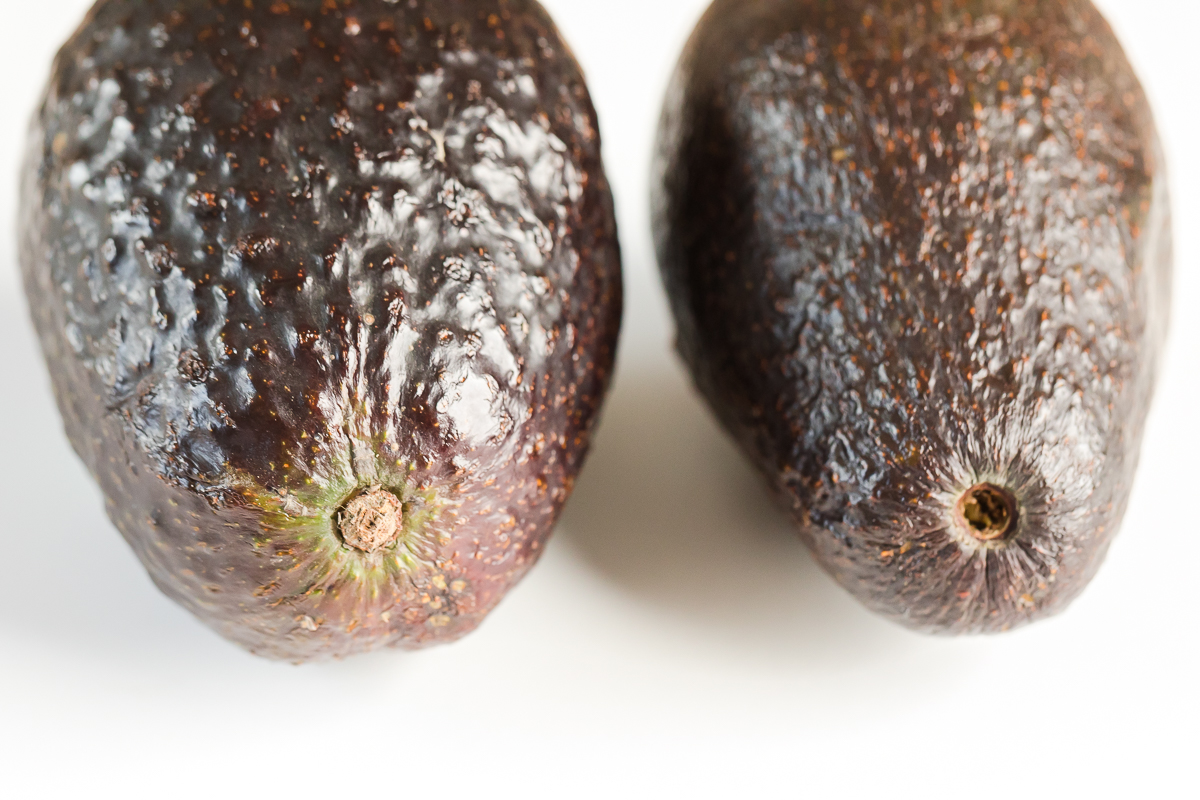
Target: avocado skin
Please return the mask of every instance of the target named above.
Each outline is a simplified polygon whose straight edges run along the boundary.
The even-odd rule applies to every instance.
[[[536,561],[578,474],[612,369],[621,312],[620,261],[610,192],[602,168],[596,117],[578,66],[542,7],[527,0],[289,0],[282,2],[101,0],[59,54],[30,138],[22,185],[21,258],[27,294],[70,440],[104,491],[110,516],[162,590],[227,638],[262,656],[297,661],[343,656],[387,645],[410,649],[453,640],[472,630]],[[402,499],[405,527],[400,542],[372,556],[343,543],[337,517],[349,498],[379,484]]]
[[[664,107],[656,166],[655,233],[660,263],[678,327],[678,348],[703,396],[791,511],[807,544],[825,569],[869,608],[911,628],[938,633],[1000,632],[1062,610],[1091,580],[1117,531],[1128,499],[1168,319],[1171,246],[1165,172],[1147,101],[1111,30],[1090,2],[994,0],[931,3],[800,0],[718,0],[701,20],[682,57]],[[956,499],[982,481],[996,484],[1015,496],[1019,516],[1011,539],[986,543],[967,535],[953,521]]]

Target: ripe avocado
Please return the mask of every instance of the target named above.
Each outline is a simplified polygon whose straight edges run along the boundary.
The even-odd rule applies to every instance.
[[[665,105],[656,164],[655,229],[659,258],[678,328],[678,348],[702,394],[793,513],[805,541],[828,572],[873,610],[918,630],[949,633],[1002,631],[1062,610],[1097,571],[1126,507],[1167,324],[1171,254],[1165,170],[1147,101],[1111,29],[1088,0],[717,0],[702,19],[682,57]]]
[[[611,196],[601,163],[597,121],[580,70],[546,13],[534,0],[101,0],[59,55],[32,133],[23,177],[22,264],[27,293],[69,437],[107,496],[108,512],[161,589],[225,637],[263,656],[299,661],[350,654],[386,645],[413,648],[455,639],[473,629],[536,561],[578,473],[611,374],[621,311],[620,263]]]

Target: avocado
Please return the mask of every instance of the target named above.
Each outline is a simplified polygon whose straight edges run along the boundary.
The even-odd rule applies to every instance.
[[[30,138],[22,185],[21,262],[30,305],[69,438],[107,497],[108,513],[161,589],[222,635],[261,656],[297,661],[343,656],[383,646],[414,648],[454,640],[473,629],[535,562],[573,486],[612,371],[623,297],[611,194],[602,168],[597,119],[579,68],[543,8],[529,0],[100,0],[59,54]]]
[[[1087,0],[717,0],[699,23],[679,63],[663,112],[657,152],[654,207],[656,247],[678,330],[678,348],[700,392],[793,515],[802,537],[825,569],[866,606],[913,629],[947,634],[1004,631],[1062,610],[1096,574],[1127,506],[1168,320],[1171,249],[1165,167],[1147,101],[1111,29]]]

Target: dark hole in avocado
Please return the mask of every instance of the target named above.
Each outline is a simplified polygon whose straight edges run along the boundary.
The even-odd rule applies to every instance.
[[[958,504],[958,514],[965,523],[968,531],[976,538],[982,541],[1004,540],[1010,538],[1015,531],[1017,517],[1015,500],[1011,493],[999,487],[984,483],[971,488],[964,493]]]

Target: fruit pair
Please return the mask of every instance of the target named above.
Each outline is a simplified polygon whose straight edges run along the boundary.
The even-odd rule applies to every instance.
[[[218,0],[101,0],[57,60],[25,169],[22,263],[33,312],[71,441],[105,490],[111,516],[160,587],[225,636],[262,655],[297,660],[450,640],[472,629],[536,560],[577,474],[612,366],[621,305],[618,247],[594,114],[580,73],[542,8],[525,0],[310,0],[234,5]],[[1111,32],[1086,0],[974,0],[934,4],[817,0],[717,0],[688,45],[667,102],[660,140],[656,234],[685,357],[703,394],[795,513],[805,538],[827,569],[872,607],[918,628],[947,631],[997,630],[1060,609],[1093,575],[1124,510],[1165,321],[1169,258],[1166,199],[1150,112]]]

